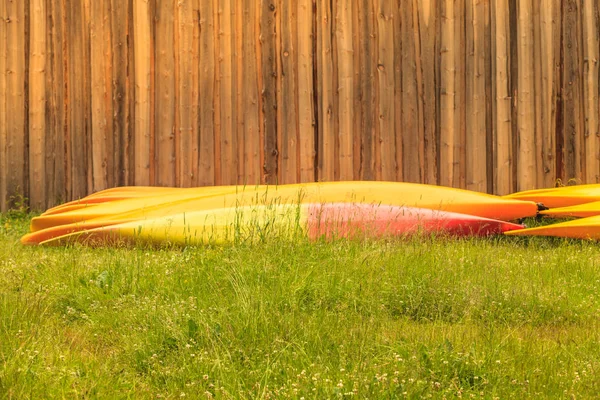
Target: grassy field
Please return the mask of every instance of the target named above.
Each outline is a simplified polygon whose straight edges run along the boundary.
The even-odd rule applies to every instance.
[[[600,248],[596,243],[560,240],[505,238],[458,240],[427,238],[397,241],[313,243],[276,240],[254,245],[175,249],[111,249],[23,247],[17,241],[27,230],[27,216],[5,215],[0,218],[0,399],[52,398],[338,398],[591,398],[600,394]]]

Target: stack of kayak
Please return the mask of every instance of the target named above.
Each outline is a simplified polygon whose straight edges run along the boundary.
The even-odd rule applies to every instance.
[[[22,243],[52,245],[74,243],[109,245],[117,243],[190,244],[230,243],[241,240],[252,240],[278,235],[293,237],[299,234],[311,239],[392,237],[416,234],[441,234],[455,236],[479,236],[528,231],[515,221],[536,215],[538,211],[538,198],[506,198],[470,191],[430,185],[394,182],[352,182],[313,183],[269,186],[229,186],[194,188],[122,187],[105,190],[81,199],[52,208],[32,220],[30,232],[22,238]]]
[[[510,235],[520,235],[551,236],[584,239],[600,239],[600,184],[589,184],[525,191],[504,196],[505,199],[531,201],[545,205],[547,209],[540,211],[540,214],[556,218],[575,217],[575,219],[527,229],[505,232]]]

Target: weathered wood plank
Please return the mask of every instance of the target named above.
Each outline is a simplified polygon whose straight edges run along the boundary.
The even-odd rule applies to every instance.
[[[298,79],[298,127],[299,149],[299,167],[300,171],[299,178],[299,182],[312,182],[315,178],[315,152],[314,99],[313,70],[314,66],[313,31],[313,15],[312,0],[298,0],[298,31],[297,35],[298,45],[297,57]]]
[[[6,147],[8,139],[7,112],[7,102],[8,98],[7,81],[7,55],[8,45],[7,41],[8,19],[8,15],[7,2],[0,2],[0,212],[7,211],[7,188],[6,183],[8,178],[7,169],[7,162]]]
[[[25,169],[27,162],[26,146],[25,139],[28,135],[28,127],[26,121],[26,83],[28,79],[26,72],[25,31],[26,33],[25,1],[7,2],[7,34],[6,43],[7,59],[6,86],[7,90],[6,105],[6,125],[7,129],[6,148],[6,184],[7,208],[20,206],[26,195],[26,176]]]
[[[420,108],[418,99],[417,66],[416,52],[420,45],[418,29],[416,26],[418,19],[414,17],[417,12],[416,7],[416,1],[407,1],[402,9],[402,36],[402,99],[403,153],[402,157],[404,176],[404,180],[408,182],[423,182],[424,174],[424,145],[423,128],[419,118]]]
[[[338,133],[339,149],[339,180],[350,180],[354,179],[353,168],[353,151],[354,147],[353,142],[353,125],[354,111],[353,107],[354,87],[354,51],[352,45],[353,17],[352,13],[353,5],[349,0],[337,3],[336,26],[335,35],[337,51],[338,83],[337,89],[338,95],[339,119],[339,129]]]
[[[114,186],[114,170],[113,166],[114,160],[113,128],[112,119],[113,115],[112,102],[112,43],[110,19],[110,2],[92,1],[90,24],[91,34],[91,80],[92,88],[91,92],[92,118],[92,146],[90,154],[92,158],[92,193]]]
[[[583,124],[585,155],[584,174],[583,178],[585,183],[597,183],[600,179],[600,172],[599,117],[599,102],[598,98],[599,90],[599,67],[598,69],[600,41],[599,43],[598,6],[597,1],[591,0],[583,0],[582,9],[582,22],[583,27],[582,31],[583,41],[583,74],[582,78],[583,86],[583,97],[584,117]]]
[[[174,18],[176,10],[173,2],[163,1],[158,3],[154,24],[156,32],[155,73],[155,88],[154,95],[156,142],[156,160],[150,160],[160,166],[156,170],[156,181],[159,186],[176,186],[176,134],[180,135],[176,130],[176,99],[175,76],[176,72],[174,43],[175,39],[175,25]]]
[[[128,184],[129,166],[129,152],[132,138],[130,109],[129,104],[132,98],[129,74],[130,67],[129,55],[133,50],[129,43],[129,37],[132,15],[130,11],[132,0],[125,1],[119,0],[111,0],[112,56],[113,61],[112,76],[112,125],[114,149],[113,179],[114,185],[121,186]]]
[[[262,105],[260,115],[262,121],[261,126],[263,144],[262,149],[263,156],[261,181],[264,183],[277,183],[278,169],[278,153],[277,134],[278,136],[277,113],[278,96],[277,89],[278,72],[277,63],[277,45],[276,16],[278,10],[278,6],[275,0],[261,2],[260,13],[260,43],[261,65],[261,85],[260,89]]]
[[[151,98],[153,88],[151,75],[152,51],[152,34],[150,6],[146,0],[134,0],[133,7],[133,38],[135,58],[134,72],[135,86],[135,114],[134,137],[135,171],[134,184],[139,185],[149,185],[151,181],[150,171],[151,155],[151,143],[155,135],[151,130],[152,123]]]
[[[517,28],[519,37],[518,52],[518,118],[517,122],[518,130],[518,186],[519,190],[533,189],[537,184],[536,173],[535,115],[534,96],[533,39],[533,22],[532,17],[533,5],[531,0],[518,1],[518,24]]]
[[[297,40],[297,11],[292,2],[280,0],[278,4],[280,12],[277,22],[281,35],[278,50],[279,67],[281,74],[281,78],[278,82],[278,90],[281,95],[278,99],[278,116],[280,160],[280,175],[281,183],[295,183],[298,179],[298,166],[297,152],[298,140],[298,104],[297,75],[295,62],[297,51],[296,44]]]
[[[358,75],[355,80],[359,83],[355,95],[357,102],[355,109],[356,129],[360,138],[359,147],[359,152],[354,151],[354,158],[359,162],[360,168],[356,178],[364,180],[373,180],[381,177],[381,168],[375,168],[381,165],[381,149],[378,142],[378,136],[379,126],[377,116],[379,111],[378,107],[377,90],[379,77],[376,77],[378,61],[376,56],[378,48],[379,35],[378,28],[378,23],[375,12],[375,3],[371,0],[363,0],[358,3],[358,10],[356,10],[358,25],[354,30],[359,32],[358,48],[359,56],[359,70],[355,71]]]
[[[441,22],[440,79],[440,146],[439,150],[440,156],[440,162],[439,166],[440,172],[440,184],[446,186],[453,186],[454,180],[455,146],[456,134],[455,111],[455,94],[457,89],[455,83],[456,67],[455,63],[456,51],[454,4],[454,0],[444,0],[441,4],[442,9],[440,17]]]
[[[395,92],[394,37],[394,16],[393,3],[386,0],[379,0],[377,7],[378,55],[378,89],[379,93],[378,112],[379,133],[377,146],[379,147],[381,156],[378,178],[388,181],[394,181],[396,176],[395,112]],[[436,100],[434,95],[431,101]]]
[[[454,173],[454,180],[453,187],[466,188],[466,121],[466,95],[465,91],[466,85],[466,60],[467,56],[466,33],[466,15],[465,10],[466,4],[466,0],[457,0],[455,3],[454,13],[455,17],[455,38],[458,44],[455,59],[456,70],[455,83],[457,90],[455,96],[455,117],[456,129]]]
[[[485,63],[485,12],[483,3],[475,0],[466,0],[466,41],[467,45],[466,74],[466,138],[465,147],[467,171],[466,189],[484,192],[487,190],[486,141],[486,128]]]
[[[509,82],[509,54],[510,50],[509,9],[507,0],[496,0],[492,1],[493,45],[493,91],[494,107],[493,130],[495,134],[494,146],[495,150],[494,163],[494,186],[493,193],[501,195],[512,193],[513,183],[513,176],[511,172],[513,156],[512,143],[511,116],[511,100]]]
[[[218,68],[220,81],[219,86],[220,93],[219,97],[220,103],[220,148],[221,180],[221,184],[233,184],[237,183],[238,173],[237,141],[236,124],[236,104],[234,58],[234,42],[232,13],[233,13],[232,0],[228,0],[219,2],[217,10],[219,19],[219,47]]]
[[[199,166],[201,146],[200,139],[200,80],[200,26],[200,0],[191,0],[191,9],[192,17],[191,60],[190,72],[191,78],[190,82],[191,88],[191,119],[193,147],[191,153],[191,163],[188,167],[191,174],[191,186],[199,186]]]
[[[45,0],[30,0],[30,33],[29,104],[28,103],[29,115],[29,197],[30,207],[37,210],[43,209],[46,197],[45,145],[46,137],[46,56],[46,7]]]
[[[540,9],[540,42],[536,49],[540,51],[538,56],[542,61],[540,74],[541,86],[535,93],[539,93],[541,121],[540,129],[543,134],[541,152],[542,157],[538,161],[542,166],[543,179],[540,186],[551,187],[555,185],[557,176],[556,163],[556,154],[557,150],[556,141],[556,103],[557,91],[556,86],[557,78],[555,70],[558,61],[554,43],[559,41],[556,33],[558,29],[556,25],[555,17],[558,7],[553,0],[542,0],[539,5]]]
[[[193,93],[192,65],[194,49],[192,45],[194,28],[193,23],[193,0],[178,0],[176,9],[178,26],[176,51],[178,55],[178,63],[177,68],[178,74],[176,82],[177,92],[176,100],[177,118],[176,125],[177,129],[175,133],[179,138],[178,143],[176,175],[177,179],[176,184],[180,187],[191,187],[194,179],[194,171],[193,164],[194,152],[197,151],[198,143],[197,137],[193,135],[194,131],[193,127],[194,123],[192,115]]]
[[[436,86],[437,66],[439,62],[435,46],[437,20],[438,16],[438,2],[434,0],[421,0],[417,7],[420,46],[417,50],[417,57],[418,66],[417,70],[418,88],[421,92],[419,98],[422,103],[420,107],[420,117],[423,127],[423,145],[424,149],[423,172],[424,183],[433,184],[438,184],[437,163],[437,146],[438,128],[436,124],[437,105],[436,92]]]
[[[209,186],[215,184],[216,163],[215,152],[215,126],[216,110],[214,106],[216,93],[215,88],[215,79],[217,72],[215,66],[215,54],[216,50],[215,43],[216,39],[215,14],[212,1],[199,1],[200,47],[200,61],[198,66],[199,72],[199,117],[200,121],[199,134],[199,147],[198,186]]]

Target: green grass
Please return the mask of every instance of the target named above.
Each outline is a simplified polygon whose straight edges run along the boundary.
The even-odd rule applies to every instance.
[[[428,238],[392,241],[315,243],[274,240],[252,245],[175,249],[116,248],[94,249],[77,246],[65,248],[23,247],[17,241],[27,230],[27,216],[5,215],[0,218],[0,398],[296,398],[317,399],[343,397],[370,398],[591,398],[600,394],[600,256],[598,244],[580,241],[510,238],[456,240]]]

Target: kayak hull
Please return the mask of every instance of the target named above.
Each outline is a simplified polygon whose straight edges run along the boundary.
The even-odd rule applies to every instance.
[[[104,245],[117,243],[180,244],[216,244],[240,241],[251,241],[272,237],[293,237],[298,234],[311,239],[402,237],[417,234],[442,234],[454,236],[486,236],[524,228],[518,224],[450,212],[410,207],[356,203],[331,203],[325,204],[305,203],[300,205],[248,206],[189,212],[104,225],[100,222],[51,228],[30,234],[23,238],[23,244],[62,244],[75,242],[94,245]]]

